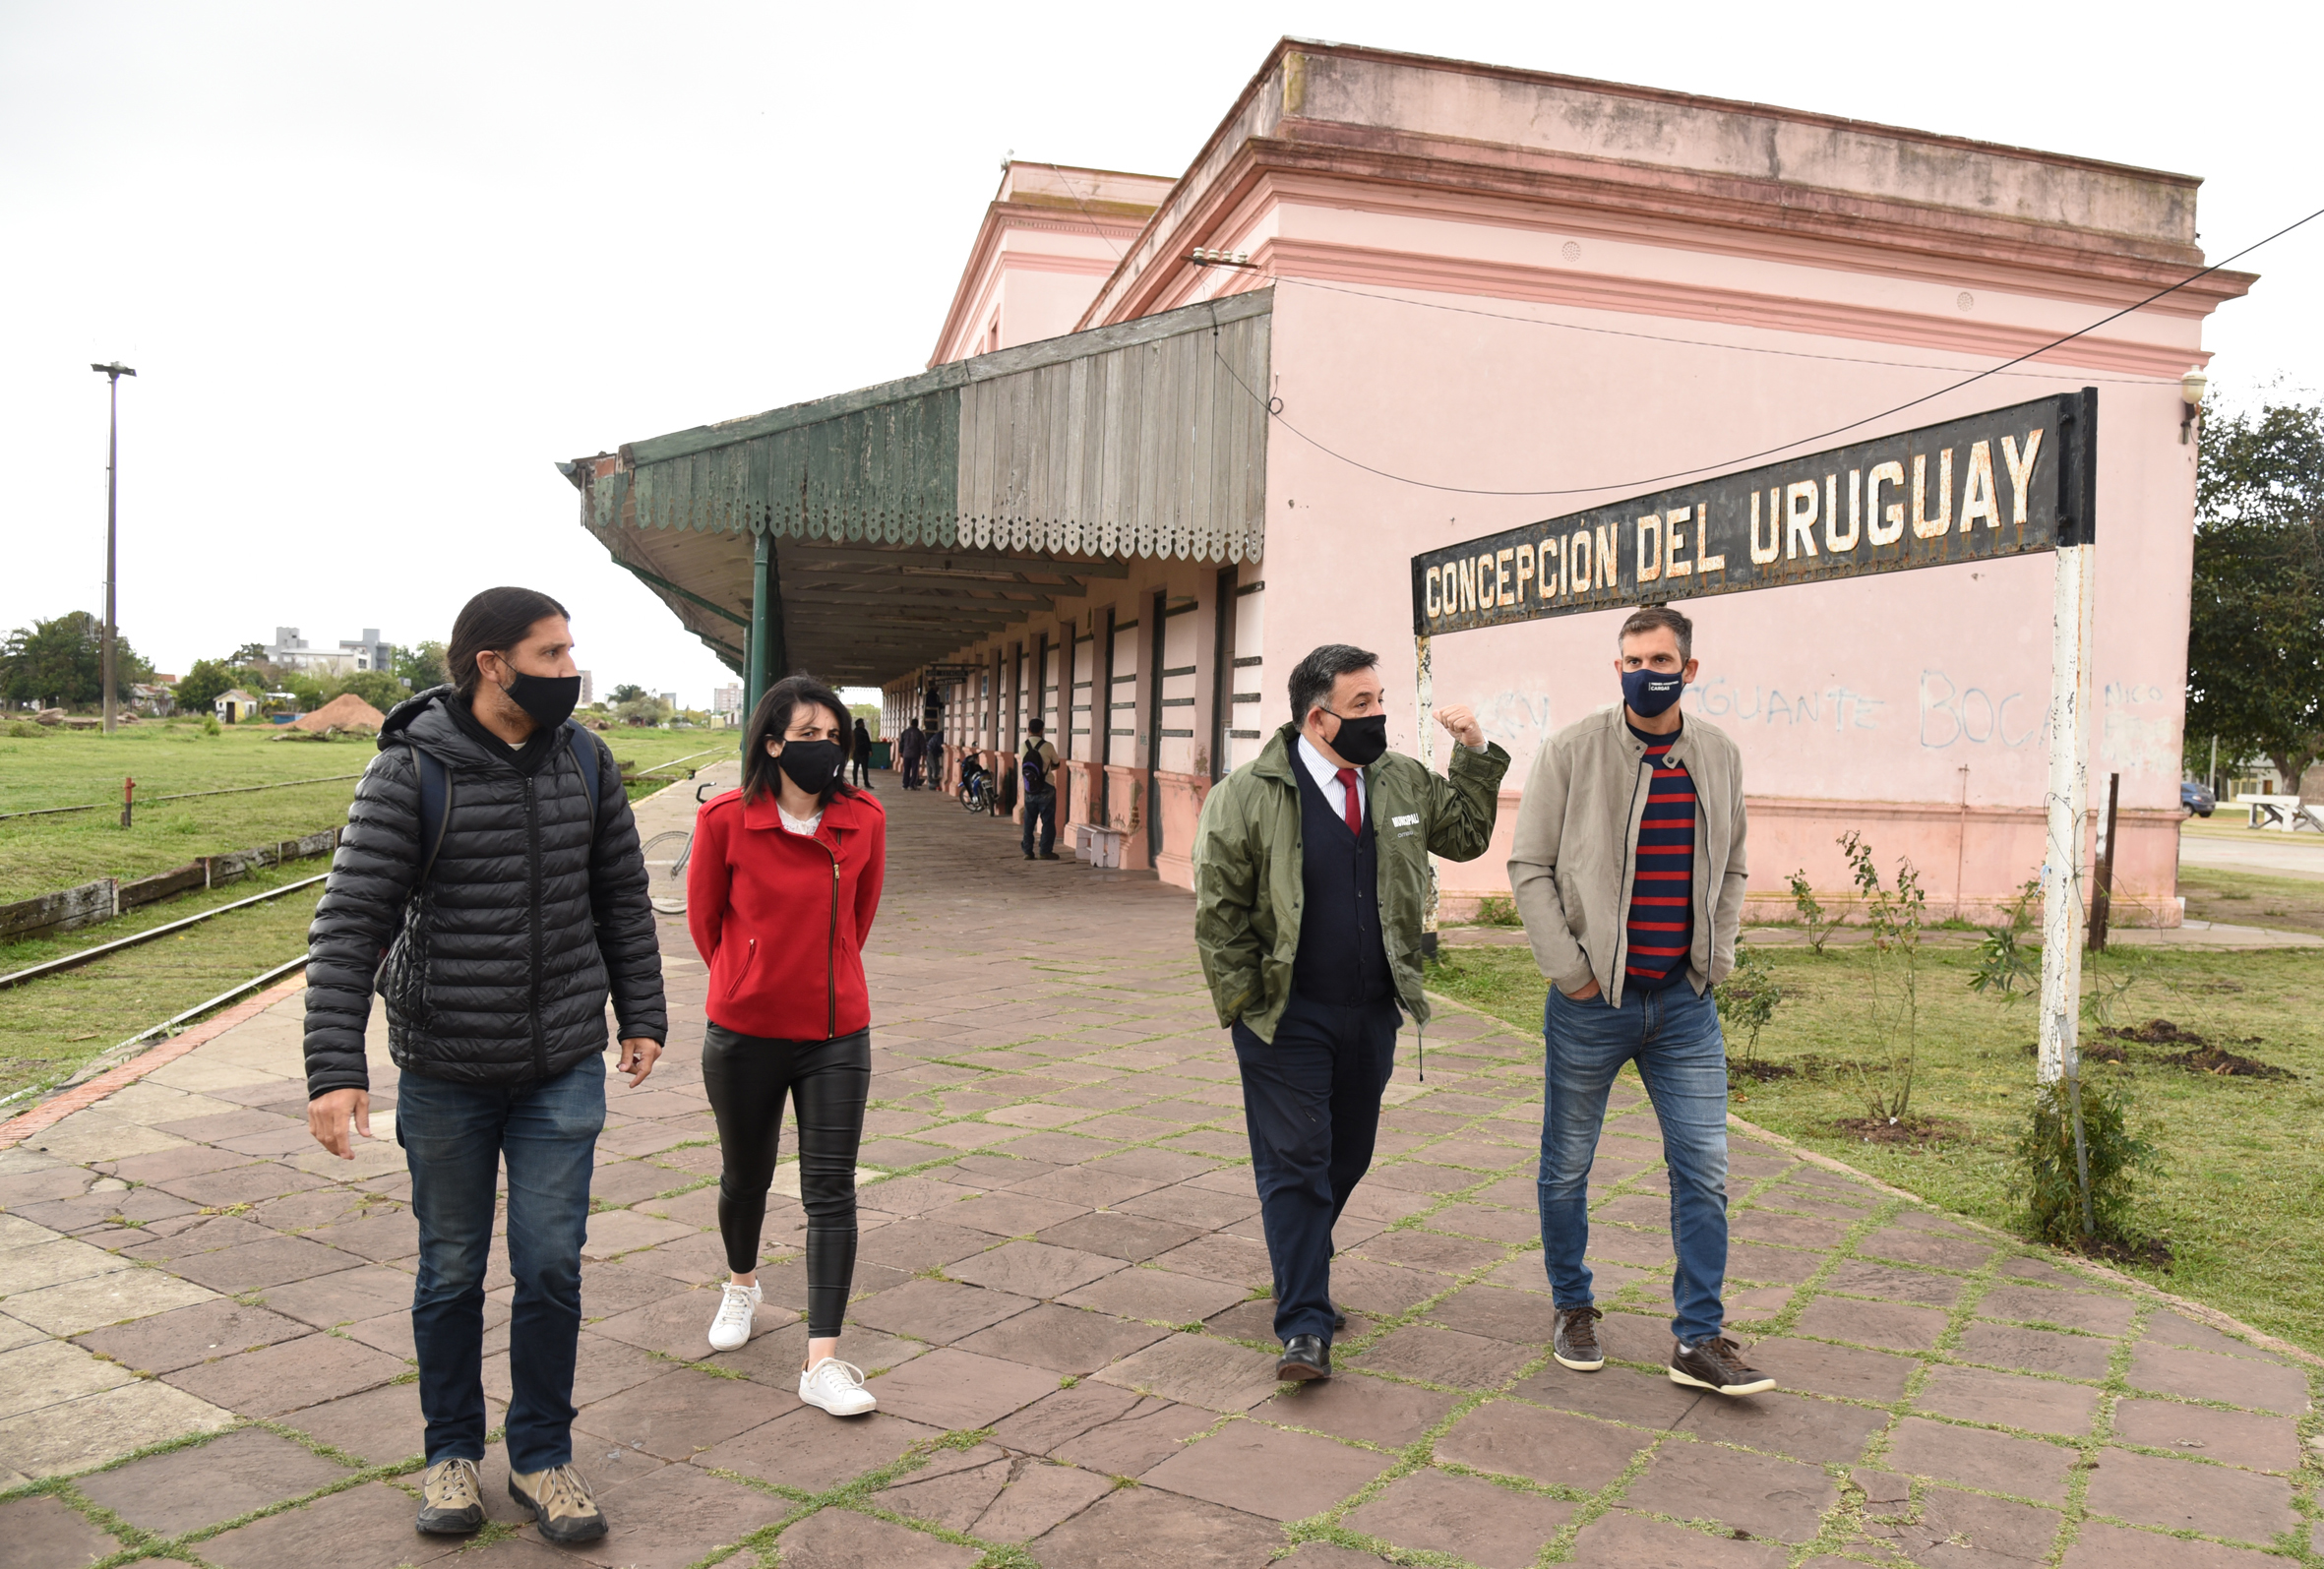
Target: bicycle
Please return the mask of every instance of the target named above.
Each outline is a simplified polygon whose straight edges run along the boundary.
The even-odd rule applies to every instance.
[[[966,777],[961,783],[959,797],[963,810],[972,815],[990,815],[998,810],[990,771],[979,769]]]

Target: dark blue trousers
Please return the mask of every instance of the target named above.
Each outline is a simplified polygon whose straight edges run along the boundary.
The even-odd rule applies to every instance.
[[[1309,1333],[1330,1343],[1333,1323],[1329,1277],[1333,1228],[1373,1157],[1382,1095],[1391,1075],[1400,1011],[1393,998],[1351,1008],[1317,1003],[1294,994],[1278,1023],[1272,1044],[1260,1040],[1238,1020],[1233,1029],[1262,1222],[1273,1274],[1276,1335],[1282,1339]]]
[[[1038,823],[1038,850],[1041,855],[1053,853],[1057,830],[1057,793],[1052,789],[1035,794],[1027,794],[1022,799],[1022,840],[1024,853],[1029,856],[1036,853],[1036,827]]]
[[[396,1129],[412,1178],[412,1209],[418,1224],[419,1257],[412,1315],[427,1461],[484,1458],[488,1412],[481,1380],[484,1288],[496,1215],[496,1179],[505,1159],[508,1179],[507,1243],[515,1287],[510,1327],[511,1403],[504,1421],[511,1468],[529,1473],[569,1463],[578,1336],[581,1319],[580,1284],[595,1142],[605,1118],[605,1059],[593,1055],[553,1079],[513,1085],[466,1085],[406,1072],[398,1083]]]

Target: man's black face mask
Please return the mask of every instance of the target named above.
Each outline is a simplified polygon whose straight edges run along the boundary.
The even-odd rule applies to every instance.
[[[1388,750],[1385,732],[1386,715],[1379,714],[1358,717],[1333,716],[1339,720],[1339,728],[1328,744],[1337,754],[1351,764],[1362,768],[1378,759]]]
[[[543,728],[553,728],[564,723],[576,708],[581,691],[581,677],[543,677],[517,672],[508,686],[502,689],[505,694]]]

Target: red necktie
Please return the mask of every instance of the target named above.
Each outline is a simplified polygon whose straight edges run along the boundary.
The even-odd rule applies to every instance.
[[[1360,837],[1363,810],[1358,788],[1358,774],[1355,768],[1343,767],[1337,770],[1336,777],[1345,792],[1344,816],[1350,831]]]

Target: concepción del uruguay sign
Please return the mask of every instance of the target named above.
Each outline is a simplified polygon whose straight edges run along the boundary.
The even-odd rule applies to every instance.
[[[1414,632],[1426,636],[1574,613],[2032,554],[2092,541],[2097,390],[2087,388],[1613,503],[1413,557]]]

